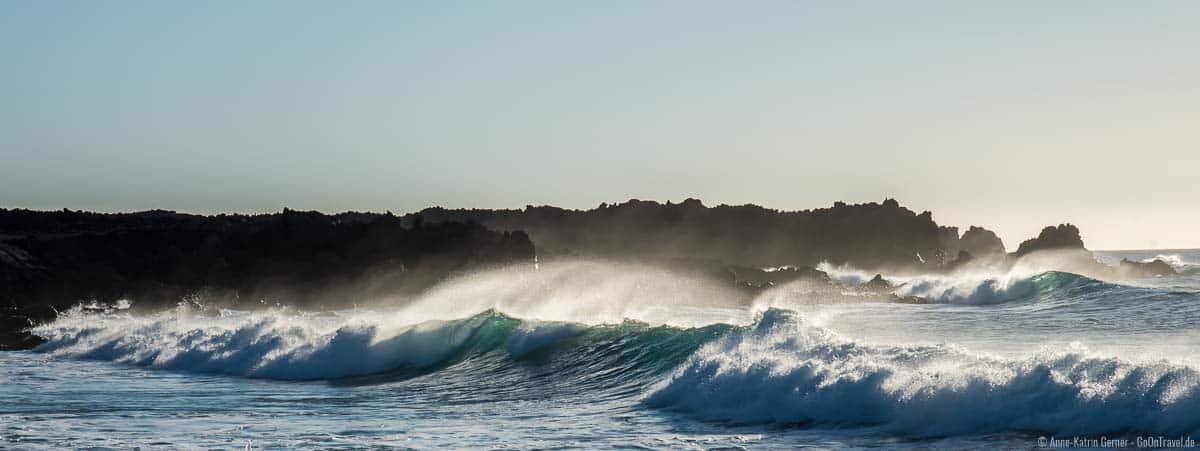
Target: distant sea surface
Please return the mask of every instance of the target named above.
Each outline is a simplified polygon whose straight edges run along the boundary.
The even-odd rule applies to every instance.
[[[1063,272],[906,277],[892,280],[935,301],[925,305],[854,301],[854,293],[834,301],[806,299],[802,290],[754,303],[689,302],[689,296],[705,296],[684,282],[638,279],[655,275],[629,274],[622,285],[602,277],[576,282],[555,278],[482,277],[443,289],[441,293],[484,300],[495,308],[415,317],[404,307],[304,313],[292,310],[203,312],[185,307],[152,315],[133,315],[118,307],[105,312],[77,309],[34,331],[49,341],[32,351],[0,352],[0,449],[122,449],[633,448],[670,449],[921,448],[1037,448],[1040,440],[1105,439],[1200,439],[1200,250],[1097,252],[1102,261],[1165,259],[1180,276],[1105,282]],[[853,282],[871,275],[841,268],[833,278]]]

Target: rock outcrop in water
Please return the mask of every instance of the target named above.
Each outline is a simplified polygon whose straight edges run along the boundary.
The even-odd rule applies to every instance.
[[[133,300],[134,308],[159,308],[200,296],[207,304],[270,305],[276,302],[312,307],[332,307],[381,294],[414,293],[458,270],[542,258],[582,257],[647,262],[723,281],[750,291],[801,280],[830,285],[829,276],[812,268],[822,261],[868,268],[907,268],[914,271],[944,270],[957,249],[979,249],[973,228],[960,240],[956,228],[938,226],[928,211],[917,214],[889,198],[881,203],[849,204],[838,202],[829,208],[800,211],[777,211],[753,205],[706,207],[697,199],[674,204],[634,200],[584,211],[545,206],[514,210],[448,210],[434,207],[399,219],[389,214],[345,213],[335,215],[287,210],[279,214],[198,216],[159,210],[125,214],[0,209],[0,342],[27,347],[29,337],[17,331],[55,316],[56,312],[83,301]]]
[[[415,292],[461,270],[535,259],[533,245],[524,231],[497,232],[476,224],[452,223],[404,225],[400,219],[390,214],[346,213],[335,215],[287,210],[279,214],[198,216],[162,211],[125,214],[0,210],[0,346],[29,346],[30,338],[19,331],[81,301],[113,302],[119,299],[133,300],[133,306],[153,308],[172,305],[189,296],[203,295],[208,302],[242,306],[285,302],[291,305],[337,307],[374,296]]]
[[[995,267],[1005,265],[1008,257],[1002,241],[994,232],[977,226],[972,226],[959,237],[955,227],[943,227],[947,232],[941,241],[948,254],[956,254],[954,258],[947,261],[939,268],[942,272],[954,272],[971,266],[982,267]]]
[[[1047,254],[1069,263],[1064,270],[1107,277],[1144,277],[1175,272],[1165,263],[1123,262],[1119,269],[1101,265],[1084,246],[1078,229],[1070,224],[1048,227],[1009,256],[998,236],[983,228],[971,227],[960,237],[956,227],[938,226],[928,211],[918,214],[892,200],[854,205],[837,202],[830,208],[783,212],[752,205],[707,207],[693,198],[677,204],[634,200],[589,210],[570,210],[547,206],[510,210],[450,210],[435,207],[405,216],[352,212],[333,215],[285,210],[279,214],[198,216],[165,211],[118,214],[0,210],[0,347],[28,347],[37,341],[20,331],[82,301],[132,300],[135,308],[161,308],[188,299],[241,307],[285,303],[302,307],[339,308],[363,299],[417,293],[456,272],[494,265],[578,257],[647,263],[729,284],[749,294],[799,280],[837,290],[829,275],[813,268],[822,262],[893,272],[923,273],[956,271],[971,265],[1003,270],[1005,265]],[[924,302],[921,298],[891,296],[895,288],[879,275],[858,289],[889,296],[898,302]]]
[[[1018,258],[1037,251],[1054,250],[1086,250],[1078,228],[1071,224],[1061,224],[1057,226],[1049,226],[1044,228],[1037,237],[1022,242],[1015,253]]]
[[[839,264],[846,263],[865,268],[879,267],[929,269],[946,263],[954,254],[948,248],[959,244],[957,229],[937,226],[930,212],[917,213],[890,199],[880,203],[850,204],[839,202],[828,208],[799,211],[779,211],[753,205],[707,207],[694,198],[678,203],[634,200],[614,205],[603,204],[592,210],[572,210],[549,206],[529,206],[522,210],[502,210],[430,208],[408,216],[405,220],[432,223],[475,221],[496,230],[523,230],[529,233],[541,257],[582,256],[648,260],[671,258],[710,260],[751,267],[814,266],[823,261]]]
[[[968,252],[973,258],[989,260],[1004,257],[1006,250],[1002,241],[994,232],[981,227],[971,226],[962,236],[959,241],[959,249]]]
[[[886,293],[891,291],[893,287],[890,283],[883,278],[882,274],[876,274],[872,279],[862,285],[863,290]]]
[[[1076,273],[1090,277],[1108,280],[1133,279],[1177,274],[1174,268],[1159,259],[1149,262],[1136,262],[1123,259],[1116,268],[1100,263],[1093,253],[1086,248],[1078,228],[1070,223],[1043,228],[1038,237],[1022,242],[1017,251],[1010,256],[1009,265],[1016,264],[1023,259],[1033,262],[1031,266],[1057,269]]]

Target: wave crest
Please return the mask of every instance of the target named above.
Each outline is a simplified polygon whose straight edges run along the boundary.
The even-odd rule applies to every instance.
[[[1191,368],[1164,364],[1138,365],[1111,358],[1093,358],[1074,351],[1016,361],[977,356],[949,346],[869,347],[845,340],[826,330],[808,324],[790,312],[770,311],[757,328],[708,345],[645,399],[649,405],[705,419],[747,424],[850,426],[874,426],[902,435],[924,437],[1011,431],[1087,434],[1148,432],[1159,434],[1192,433],[1200,430],[1200,418],[1192,414],[1200,405],[1200,374]]]
[[[357,317],[294,314],[278,311],[252,313],[226,312],[217,317],[197,316],[183,309],[142,317],[120,314],[90,314],[74,309],[53,323],[35,328],[32,332],[47,339],[36,351],[57,355],[110,361],[153,368],[279,379],[326,379],[378,373],[396,369],[429,367],[479,348],[494,346],[498,336],[502,341],[516,324],[515,320],[489,313],[455,321],[432,321],[392,330],[384,324]]]
[[[751,326],[714,325],[701,328],[656,327],[634,322],[600,326],[520,320],[490,311],[459,320],[429,322],[392,329],[375,314],[359,316],[228,312],[218,317],[197,317],[181,310],[141,318],[122,313],[90,314],[77,310],[34,331],[50,339],[36,351],[59,356],[99,359],[161,369],[292,380],[329,379],[374,375],[414,376],[444,369],[483,380],[518,380],[524,364],[547,365],[538,371],[555,377],[546,381],[529,379],[531,385],[552,384],[592,396],[643,394],[646,405],[708,420],[752,424],[876,427],[906,436],[926,437],[1011,431],[1087,434],[1118,433],[1184,434],[1200,431],[1200,375],[1193,368],[1163,363],[1138,364],[1114,358],[1097,358],[1077,348],[1017,360],[975,355],[955,346],[872,346],[856,343],[810,323],[791,311],[770,309]]]
[[[1107,283],[1072,273],[1052,271],[1031,275],[1006,274],[1002,275],[929,275],[903,279],[904,284],[897,289],[895,293],[902,296],[917,296],[935,303],[978,305],[987,305],[1027,299],[1037,295],[1063,290],[1075,289],[1094,290],[1113,286]]]
[[[490,310],[463,319],[427,321],[413,325],[393,326],[394,313],[373,312],[308,314],[275,310],[255,313],[225,311],[219,316],[200,316],[184,308],[142,317],[121,313],[93,313],[76,307],[55,322],[35,328],[32,332],[48,340],[34,350],[56,356],[100,360],[157,369],[287,380],[315,380],[387,375],[408,377],[437,371],[478,357],[493,356],[512,362],[553,349],[562,360],[590,368],[601,358],[612,358],[601,350],[660,356],[656,361],[639,362],[655,375],[672,369],[698,347],[734,326],[715,325],[698,328],[679,328],[628,321],[619,324],[591,326],[575,323],[516,319]]]
[[[1142,263],[1150,263],[1157,260],[1163,261],[1179,272],[1189,274],[1195,272],[1200,272],[1200,262],[1196,262],[1187,260],[1182,256],[1178,254],[1161,254],[1154,257],[1141,260]]]

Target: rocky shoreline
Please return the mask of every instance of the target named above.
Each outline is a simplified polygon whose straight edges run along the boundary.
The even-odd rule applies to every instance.
[[[892,200],[787,213],[751,205],[707,207],[693,198],[678,204],[634,201],[585,211],[533,206],[522,210],[450,210],[435,208],[408,215],[348,212],[334,215],[288,210],[275,214],[199,216],[160,210],[121,214],[0,209],[0,349],[28,349],[41,341],[26,331],[30,326],[53,320],[59,312],[88,301],[106,306],[125,299],[136,309],[158,310],[201,298],[206,305],[250,309],[282,303],[300,308],[334,309],[352,306],[354,301],[382,296],[414,295],[455,274],[490,267],[534,263],[537,259],[596,258],[654,264],[734,286],[749,294],[802,279],[837,291],[829,275],[814,268],[819,263],[845,264],[882,274],[855,289],[895,302],[922,303],[924,299],[896,296],[882,273],[951,273],[983,268],[1002,272],[1022,262],[1052,254],[1056,267],[1092,277],[1119,279],[1174,274],[1168,263],[1122,261],[1119,267],[1104,266],[1085,248],[1078,229],[1070,224],[1048,227],[1009,254],[996,234],[974,225],[960,236],[956,228],[937,225],[928,211],[918,214]]]
[[[38,341],[22,331],[33,324],[51,320],[60,312],[82,302],[110,303],[130,299],[134,308],[152,310],[172,307],[184,300],[199,296],[212,305],[252,309],[281,302],[304,308],[338,308],[356,299],[387,294],[416,292],[458,272],[482,267],[534,262],[534,246],[525,233],[491,231],[478,224],[451,223],[411,227],[389,214],[346,213],[335,215],[287,210],[277,214],[197,216],[164,211],[123,214],[105,214],[65,211],[0,210],[0,349],[26,348]]]

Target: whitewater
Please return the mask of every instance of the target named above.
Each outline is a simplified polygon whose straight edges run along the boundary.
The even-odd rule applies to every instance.
[[[126,304],[97,308],[77,308],[32,331],[48,341],[33,350],[0,354],[0,449],[103,448],[187,449],[564,448],[736,449],[851,448],[1036,448],[1041,438],[1200,437],[1200,250],[1097,252],[1102,262],[1166,260],[1180,275],[1108,282],[1062,271],[1026,267],[1002,273],[887,276],[896,296],[920,296],[930,304],[897,303],[853,288],[875,275],[848,267],[822,266],[845,289],[832,291],[802,282],[780,285],[748,298],[733,288],[656,269],[586,262],[489,271],[448,281],[416,299],[382,299],[337,312],[305,312],[282,307],[254,312],[199,308],[191,304],[157,313],[137,313]]]

